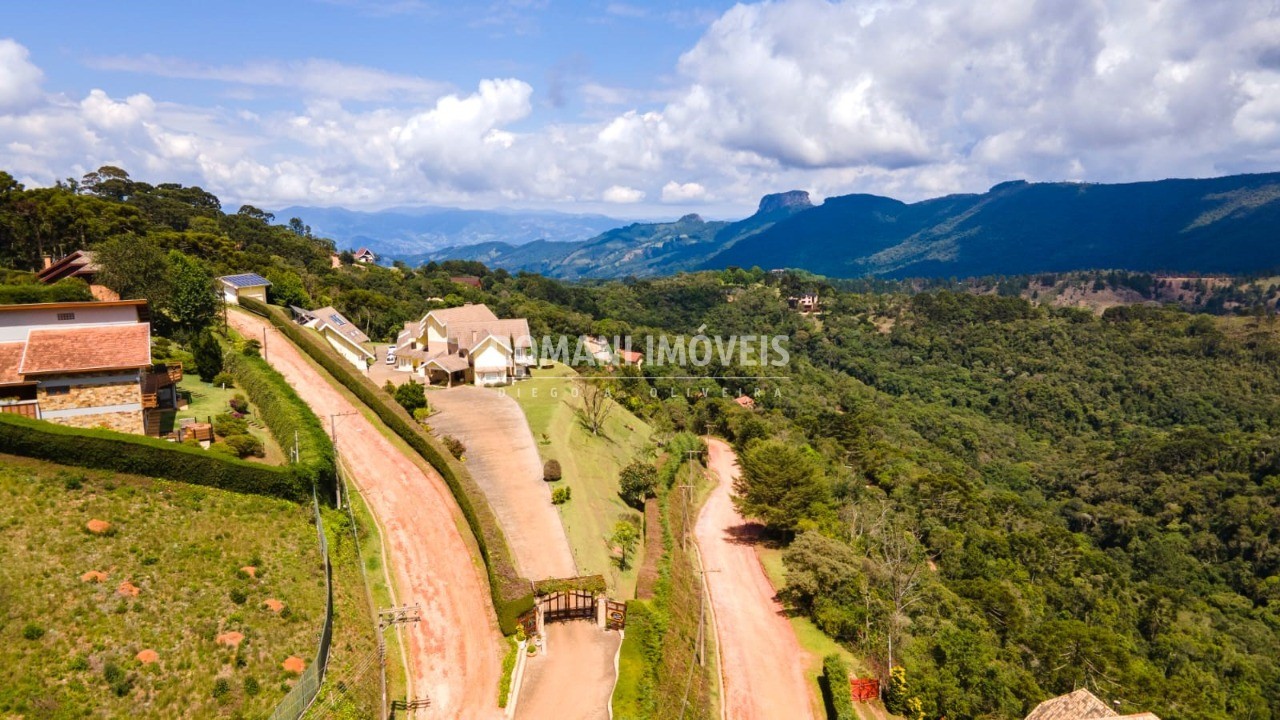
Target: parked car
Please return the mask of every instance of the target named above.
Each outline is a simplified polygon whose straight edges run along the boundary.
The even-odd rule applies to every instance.
[[[389,348],[386,355],[386,364],[390,365],[394,365],[396,362],[396,356],[393,348]]]

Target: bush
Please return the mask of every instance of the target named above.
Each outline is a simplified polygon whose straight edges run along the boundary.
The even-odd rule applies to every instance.
[[[230,681],[224,677],[220,677],[216,679],[212,692],[212,696],[220,702],[223,702],[228,699],[231,691]]]
[[[41,639],[45,633],[44,629],[34,623],[29,623],[23,627],[22,634],[24,639],[33,641]]]
[[[534,607],[534,599],[527,581],[518,574],[504,533],[483,493],[461,463],[451,457],[440,441],[430,435],[384,391],[363,375],[354,373],[349,363],[338,356],[332,348],[288,319],[280,310],[251,299],[241,301],[242,307],[267,318],[277,328],[378,415],[383,422],[438,471],[447,484],[475,537],[489,576],[489,584],[499,624],[505,634],[514,633],[518,617]]]
[[[411,380],[397,387],[394,394],[395,400],[408,412],[412,413],[419,409],[427,408],[427,404],[424,385]]]
[[[465,453],[465,445],[459,440],[452,436],[447,435],[442,438],[442,441],[454,458],[461,459]]]
[[[567,486],[556,488],[552,493],[552,504],[559,505],[568,502],[571,498],[571,488]]]
[[[249,676],[244,679],[243,684],[245,694],[250,697],[258,695],[260,691],[260,684],[254,677]]]
[[[69,491],[79,490],[83,487],[84,475],[65,473],[60,473],[63,479],[64,488]]]
[[[297,466],[285,468],[253,463],[209,453],[199,448],[138,435],[124,434],[107,430],[75,428],[9,414],[0,414],[0,452],[46,460],[63,464],[152,477],[176,478],[189,483],[234,491],[272,496],[298,501],[310,498],[311,477],[302,477]]]
[[[430,414],[429,408],[421,407],[413,410],[412,413],[414,420],[420,423],[424,423],[429,418]]]
[[[234,376],[224,370],[216,374],[212,379],[212,384],[218,386],[224,386],[229,388],[235,386],[235,381]]]
[[[248,423],[244,419],[235,417],[229,413],[223,413],[213,417],[213,429],[216,435],[223,437],[228,437],[234,435],[243,435],[248,433]]]
[[[261,440],[249,434],[237,434],[225,437],[222,444],[234,451],[237,457],[244,458],[252,456],[262,458],[265,454],[264,446]]]
[[[122,697],[128,694],[133,685],[133,678],[127,675],[124,670],[112,661],[108,661],[104,666],[103,671],[103,677],[117,697]]]
[[[517,661],[518,643],[515,638],[507,637],[506,640],[508,647],[503,659],[502,672],[499,688],[498,703],[499,708],[505,708],[508,704],[513,672]],[[523,633],[522,628],[517,631],[519,638]]]
[[[619,494],[626,504],[643,511],[645,499],[656,496],[658,477],[657,467],[648,462],[637,460],[626,466],[621,472],[619,478]]]
[[[242,590],[235,588],[230,591],[229,597],[232,602],[238,605],[243,605],[247,600],[247,596]]]
[[[559,460],[551,459],[544,464],[544,472],[543,477],[544,481],[550,482],[559,481],[562,477],[562,472]]]
[[[822,691],[827,707],[828,717],[834,720],[857,720],[858,716],[855,712],[851,698],[848,669],[842,657],[837,654],[831,654],[824,657],[823,662]]]
[[[242,394],[237,394],[228,401],[228,405],[233,412],[241,414],[248,414],[249,410],[249,403],[246,397]]]

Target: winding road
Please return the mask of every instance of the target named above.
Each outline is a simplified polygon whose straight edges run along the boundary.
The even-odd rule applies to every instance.
[[[708,437],[709,467],[719,480],[700,513],[694,531],[707,572],[707,580],[719,645],[726,716],[734,720],[813,719],[810,697],[803,670],[809,662],[760,563],[752,542],[760,526],[746,521],[732,505],[732,484],[738,473],[735,454],[725,441]]]
[[[265,356],[323,421],[326,431],[331,431],[330,416],[336,415],[336,444],[360,491],[381,524],[401,605],[420,603],[423,621],[404,626],[414,698],[428,698],[431,705],[416,717],[486,719],[504,717],[496,704],[503,648],[483,571],[462,533],[467,526],[443,479],[407,458],[288,341],[264,319],[235,311],[228,316],[231,326],[248,338],[267,338]]]

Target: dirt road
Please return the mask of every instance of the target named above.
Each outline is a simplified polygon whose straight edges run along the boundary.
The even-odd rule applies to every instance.
[[[466,464],[472,476],[483,490],[505,532],[522,575],[533,580],[577,576],[573,555],[560,517],[551,501],[551,491],[542,477],[542,465],[525,415],[515,400],[494,390],[469,385],[429,393],[429,402],[437,412],[427,421],[438,434],[455,436],[466,445]]]
[[[446,718],[502,718],[502,712],[495,706],[501,669],[502,645],[482,568],[478,568],[459,528],[467,527],[444,481],[434,472],[427,473],[403,455],[302,357],[299,351],[263,319],[236,311],[229,316],[230,324],[247,337],[262,338],[267,328],[267,358],[321,418],[328,432],[332,413],[355,413],[336,419],[338,451],[354,474],[354,480],[382,525],[401,604],[421,603],[423,622],[404,626],[415,698],[429,698],[431,705],[417,717]]]
[[[725,442],[714,438],[705,438],[709,448],[709,466],[720,482],[703,506],[694,530],[705,568],[719,571],[707,575],[720,650],[727,716],[736,720],[769,720],[775,718],[813,718],[803,671],[808,662],[764,572],[752,545],[746,541],[755,531],[731,505],[732,481],[739,475],[734,452]]]
[[[526,665],[523,684],[516,711],[517,720],[608,720],[610,698],[615,680],[614,661],[620,642],[620,636],[616,633],[601,631],[593,621],[574,620],[546,624],[548,654],[530,659]]]

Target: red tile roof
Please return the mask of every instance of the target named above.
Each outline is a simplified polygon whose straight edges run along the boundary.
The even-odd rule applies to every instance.
[[[30,331],[19,371],[22,375],[84,372],[145,367],[151,364],[149,324],[134,324]]]
[[[14,384],[23,382],[21,375],[18,371],[25,343],[18,342],[0,344],[0,385]]]

